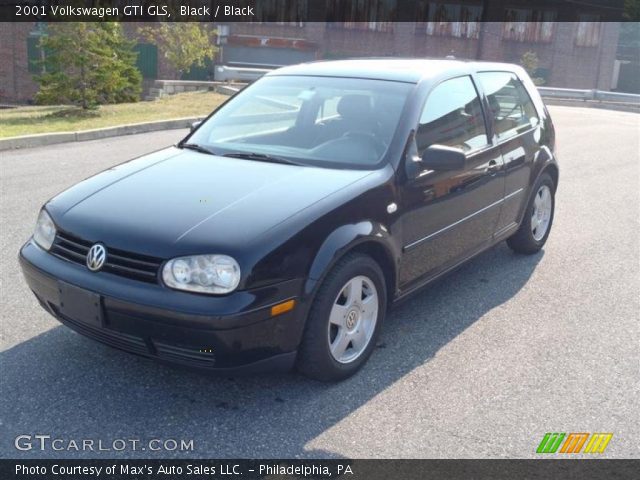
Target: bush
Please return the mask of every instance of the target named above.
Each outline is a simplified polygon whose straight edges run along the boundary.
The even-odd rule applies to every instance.
[[[532,51],[526,51],[522,56],[520,60],[521,65],[527,72],[531,78],[535,85],[543,85],[545,82],[544,78],[536,76],[538,69],[539,61],[538,57],[536,53]]]

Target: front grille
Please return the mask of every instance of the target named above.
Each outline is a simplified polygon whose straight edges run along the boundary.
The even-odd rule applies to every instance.
[[[92,339],[118,349],[127,351],[138,355],[149,356],[149,351],[145,342],[142,338],[118,332],[104,328],[98,328],[89,325],[81,321],[76,320],[61,314],[58,308],[51,306],[57,318],[64,324],[81,334]]]
[[[149,283],[156,283],[159,268],[162,260],[154,257],[147,256],[112,248],[105,244],[108,253],[102,271],[132,279]],[[56,235],[55,240],[50,250],[51,253],[66,260],[82,265],[86,265],[86,257],[89,250],[93,243],[68,233],[58,231]]]

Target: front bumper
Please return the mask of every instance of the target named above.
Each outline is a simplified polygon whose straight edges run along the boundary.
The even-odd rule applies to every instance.
[[[224,296],[212,296],[175,291],[158,284],[148,284],[116,276],[105,272],[93,273],[83,266],[66,261],[48,253],[29,240],[21,249],[19,259],[27,283],[43,307],[62,323],[82,334],[113,347],[163,362],[209,371],[229,373],[290,369],[293,365],[304,327],[305,309],[303,304],[297,300],[294,310],[271,317],[270,306],[289,299],[298,299],[303,280],[292,280],[250,291],[240,291]],[[95,299],[91,317],[68,313],[82,310],[67,303],[83,297],[85,291],[87,298]],[[67,293],[70,289],[79,293],[80,297]]]

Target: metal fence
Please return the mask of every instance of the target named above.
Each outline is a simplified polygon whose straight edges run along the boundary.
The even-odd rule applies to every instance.
[[[537,88],[543,98],[551,98],[571,100],[594,101],[627,104],[640,106],[640,95],[636,94],[605,91],[592,89],[590,90],[563,88],[542,87]],[[225,65],[220,65],[215,68],[214,80],[219,81],[241,81],[248,82],[254,81],[271,70],[266,68],[247,68]]]
[[[588,90],[561,88],[542,87],[537,88],[543,98],[550,98],[607,102],[624,103],[629,104],[640,105],[640,95],[627,93],[613,92],[598,90]]]

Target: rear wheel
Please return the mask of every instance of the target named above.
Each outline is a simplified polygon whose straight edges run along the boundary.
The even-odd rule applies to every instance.
[[[551,177],[545,173],[537,181],[533,191],[535,192],[529,201],[523,220],[517,232],[511,237],[507,241],[510,248],[519,253],[532,254],[538,252],[545,243],[549,235],[553,221],[555,205],[555,197],[554,199],[555,186]]]
[[[334,381],[344,379],[354,374],[366,361],[375,347],[375,341],[379,333],[386,309],[386,287],[383,274],[377,263],[370,257],[360,254],[353,254],[341,259],[324,280],[312,304],[298,358],[298,370],[309,377],[324,381]]]

